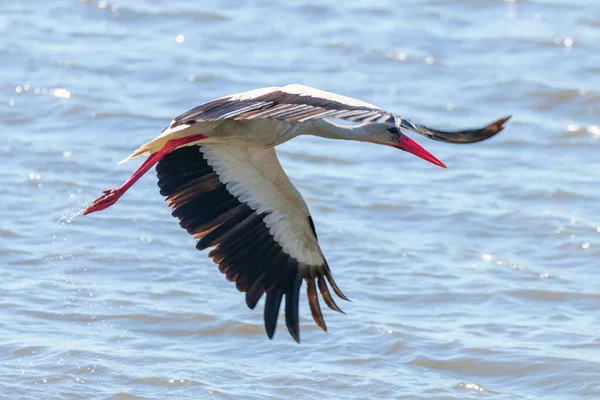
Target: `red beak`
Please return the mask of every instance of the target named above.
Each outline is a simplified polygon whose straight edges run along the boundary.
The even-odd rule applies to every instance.
[[[398,145],[395,147],[413,154],[414,155],[432,163],[439,166],[443,168],[447,168],[443,163],[414,141],[408,137],[403,135],[398,138]]]

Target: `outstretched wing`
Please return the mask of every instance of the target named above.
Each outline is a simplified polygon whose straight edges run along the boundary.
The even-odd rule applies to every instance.
[[[181,226],[198,240],[196,247],[200,250],[212,247],[209,255],[229,281],[235,281],[238,289],[246,294],[247,307],[253,308],[266,292],[264,319],[267,335],[272,338],[276,327],[281,301],[285,295],[285,315],[287,328],[293,338],[299,342],[299,292],[303,278],[306,282],[308,302],[315,322],[325,331],[326,327],[320,308],[316,289],[317,285],[325,302],[333,310],[340,311],[329,291],[326,280],[338,296],[347,300],[335,283],[318,243],[313,223],[306,204],[283,170],[273,148],[252,148],[235,145],[207,145],[180,148],[166,155],[157,165],[158,185],[174,211],[172,215],[179,218]]]
[[[190,125],[197,122],[201,122],[228,119],[240,120],[245,119],[275,119],[300,122],[317,118],[336,118],[363,123],[368,122],[383,122],[395,118],[392,114],[373,105],[359,100],[301,85],[288,85],[283,87],[269,87],[223,97],[209,102],[190,110],[174,119],[168,129],[173,129],[181,125]]]
[[[348,97],[301,85],[289,85],[282,87],[269,87],[223,97],[196,107],[175,118],[163,133],[185,129],[198,122],[215,121],[229,119],[239,120],[272,119],[303,122],[312,119],[322,118],[343,119],[360,123],[393,121],[398,127],[410,130],[434,140],[455,143],[471,143],[485,140],[499,133],[510,116],[502,118],[481,128],[450,131],[439,130],[415,123],[401,116],[393,114],[369,103]]]

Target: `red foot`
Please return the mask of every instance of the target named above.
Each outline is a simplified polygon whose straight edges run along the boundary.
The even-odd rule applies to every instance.
[[[84,216],[93,212],[104,210],[109,207],[118,201],[118,200],[124,193],[124,191],[120,189],[109,189],[103,191],[104,195],[94,201],[83,213]]]

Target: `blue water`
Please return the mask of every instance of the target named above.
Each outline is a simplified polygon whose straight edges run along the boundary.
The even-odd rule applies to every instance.
[[[563,399],[600,398],[600,203],[600,5],[595,1],[468,1],[256,1],[76,1],[46,2],[34,0],[0,4],[0,183],[2,187],[0,214],[0,394],[11,399],[68,398],[152,399],[241,398]],[[151,172],[111,209],[85,217],[78,214],[105,189],[120,185],[140,163],[115,164],[134,149],[157,135],[174,116],[210,99],[253,88],[297,82],[361,99],[434,127],[477,127],[511,112],[515,116],[499,136],[476,145],[451,145],[412,137],[449,166],[447,171],[390,148],[309,137],[296,139],[279,148],[282,163],[310,206],[322,246],[339,286],[354,302],[341,304],[347,315],[324,310],[329,332],[323,334],[312,321],[304,299],[300,301],[302,345],[295,344],[281,322],[273,342],[264,335],[261,303],[256,310],[247,310],[243,297],[178,225],[159,193]]]

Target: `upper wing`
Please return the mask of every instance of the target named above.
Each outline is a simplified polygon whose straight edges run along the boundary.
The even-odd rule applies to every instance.
[[[229,281],[235,281],[238,289],[246,294],[247,305],[253,309],[263,294],[267,294],[264,313],[265,325],[269,338],[274,334],[281,302],[284,295],[286,300],[285,313],[288,330],[295,340],[299,342],[299,324],[298,313],[299,291],[303,278],[307,283],[307,296],[312,315],[317,325],[326,330],[316,291],[317,284],[327,305],[333,310],[341,311],[334,302],[327,286],[326,279],[339,297],[347,300],[333,280],[330,270],[318,244],[315,230],[307,206],[281,167],[274,149],[251,148],[235,145],[207,145],[180,148],[164,156],[157,166],[158,184],[182,227],[199,240],[196,246],[199,250],[214,247],[209,254]]]
[[[292,121],[303,121],[316,118],[337,118],[360,122],[384,122],[395,117],[392,114],[373,105],[362,101],[328,92],[300,85],[289,85],[282,87],[270,87],[223,97],[209,102],[190,110],[174,119],[169,128],[173,129],[181,125],[188,125],[198,122],[219,120],[231,118],[238,120],[243,119],[278,119]]]

